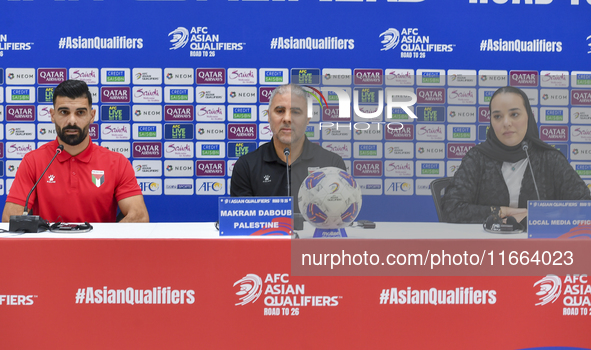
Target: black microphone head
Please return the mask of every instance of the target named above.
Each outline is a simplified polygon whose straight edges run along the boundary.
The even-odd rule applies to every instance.
[[[287,156],[290,155],[290,150],[287,146],[284,150],[284,154]]]
[[[57,148],[57,151],[58,149],[60,154],[62,150],[63,152],[64,146],[60,144]]]
[[[493,230],[493,228],[495,224],[498,225],[502,222],[501,218],[497,215],[490,215],[485,221],[483,224],[484,228],[488,230]]]
[[[527,151],[529,146],[528,145],[527,141],[523,140],[525,141],[522,141],[521,146],[522,144],[522,149],[525,151]]]

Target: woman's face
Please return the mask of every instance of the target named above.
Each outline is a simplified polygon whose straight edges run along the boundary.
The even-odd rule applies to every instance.
[[[501,93],[496,96],[491,103],[491,125],[498,139],[506,146],[515,146],[521,143],[525,136],[528,126],[528,115],[523,101],[520,95],[513,93]]]

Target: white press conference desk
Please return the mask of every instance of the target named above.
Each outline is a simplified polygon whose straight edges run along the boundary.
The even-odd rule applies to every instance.
[[[6,233],[0,233],[0,238],[8,237],[29,238],[55,238],[126,239],[208,239],[219,238],[290,239],[290,236],[260,236],[256,237],[244,236],[220,236],[213,223],[94,223],[92,231],[85,233],[57,233],[47,232],[22,234]],[[347,227],[346,231],[349,238],[360,239],[527,239],[527,233],[513,234],[494,234],[485,232],[481,224],[461,224],[413,222],[378,222],[375,229],[364,229],[356,227]],[[296,231],[300,238],[311,238],[314,231],[313,227],[306,222],[302,231]],[[0,228],[8,230],[8,223],[1,223]]]
[[[189,349],[193,348],[220,349],[383,348],[391,343],[403,348],[445,348],[520,349],[559,344],[580,348],[590,348],[589,316],[564,316],[562,300],[551,305],[537,306],[536,283],[549,273],[561,276],[557,267],[540,266],[540,273],[522,274],[511,264],[502,265],[498,259],[500,251],[521,251],[542,240],[524,240],[526,234],[488,234],[479,224],[413,223],[377,223],[376,229],[347,228],[350,239],[308,239],[290,240],[290,236],[220,237],[213,223],[195,223],[95,224],[92,232],[73,234],[43,233],[22,234],[0,233],[0,321],[2,349]],[[393,290],[404,290],[455,293],[453,301],[443,305],[398,304],[392,297]],[[319,257],[352,256],[352,261],[339,276],[329,272],[333,266],[303,263],[303,253]],[[450,260],[443,271],[424,264],[409,266],[412,257],[448,255]],[[457,265],[456,257],[484,256],[481,261],[489,261],[494,252],[496,270],[478,265]],[[384,258],[408,256],[408,265],[373,265],[375,255]],[[487,302],[463,302],[463,291],[488,293]],[[575,256],[591,256],[591,245],[582,241],[562,240],[574,247],[583,247]],[[587,274],[591,263],[583,261],[580,267],[563,266],[568,273]],[[559,241],[547,240],[545,247],[532,246],[532,250],[555,250]],[[298,234],[305,238],[313,236],[313,228],[309,226]],[[249,290],[259,294],[244,303],[243,294]],[[359,268],[357,259],[369,255],[369,263]]]

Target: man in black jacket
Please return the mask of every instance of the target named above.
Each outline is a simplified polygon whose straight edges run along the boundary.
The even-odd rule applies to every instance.
[[[294,209],[298,212],[297,198],[300,185],[309,174],[322,167],[336,167],[346,170],[345,163],[339,155],[324,149],[320,146],[309,141],[305,135],[305,131],[309,121],[307,113],[307,92],[298,85],[294,84],[280,86],[274,90],[270,98],[269,113],[269,122],[273,135],[272,140],[252,152],[241,157],[235,164],[232,176],[230,194],[234,196],[288,196],[287,183],[290,182],[291,195],[295,198]],[[287,174],[287,162],[289,166],[290,178]],[[285,156],[287,149],[289,155]]]

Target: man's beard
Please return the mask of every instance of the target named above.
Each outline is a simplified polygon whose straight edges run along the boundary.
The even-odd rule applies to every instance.
[[[87,137],[88,133],[88,127],[83,130],[77,126],[73,125],[69,125],[62,129],[56,125],[56,131],[58,136],[62,141],[68,145],[75,146],[81,143]],[[65,132],[69,130],[77,130],[79,134],[75,134],[69,135]]]

